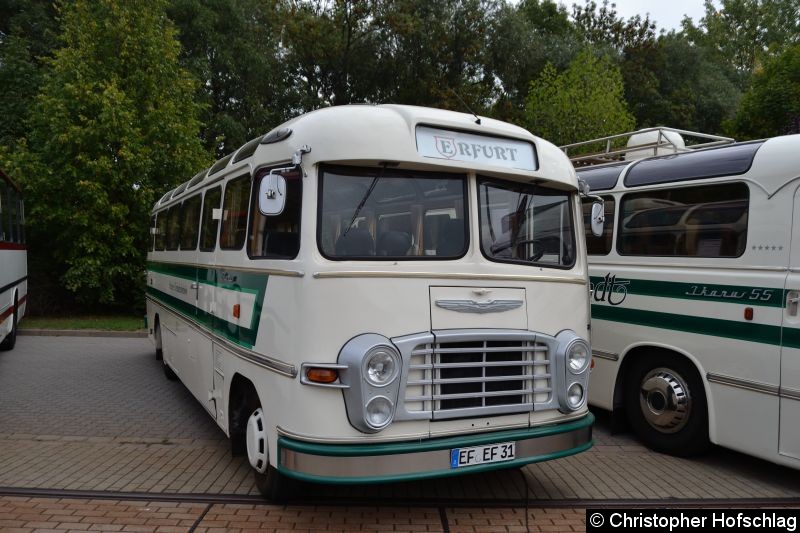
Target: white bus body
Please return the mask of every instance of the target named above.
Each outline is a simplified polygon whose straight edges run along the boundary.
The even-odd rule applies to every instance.
[[[10,178],[0,171],[0,350],[11,350],[15,346],[18,322],[25,315],[27,296],[27,253],[25,243],[24,218],[24,206],[20,189]]]
[[[670,155],[578,168],[578,176],[589,184],[592,192],[606,199],[606,235],[587,238],[592,288],[592,345],[597,368],[592,371],[590,404],[625,413],[634,431],[651,447],[672,454],[687,455],[704,450],[710,442],[788,466],[800,467],[800,266],[800,135],[686,150]]]
[[[584,399],[589,370],[587,274],[576,176],[568,159],[556,147],[506,123],[433,109],[389,105],[333,107],[302,115],[243,147],[166,195],[154,206],[147,278],[147,313],[150,335],[170,377],[177,375],[232,440],[234,451],[246,452],[262,493],[279,497],[290,478],[315,482],[354,483],[416,479],[515,466],[581,452],[591,446],[591,421]]]

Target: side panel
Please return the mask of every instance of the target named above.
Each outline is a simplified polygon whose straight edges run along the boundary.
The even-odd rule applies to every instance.
[[[793,231],[790,258],[790,271],[787,279],[784,303],[784,314],[781,361],[780,404],[780,430],[779,453],[786,456],[800,460],[800,225],[800,192],[795,197],[792,227]]]

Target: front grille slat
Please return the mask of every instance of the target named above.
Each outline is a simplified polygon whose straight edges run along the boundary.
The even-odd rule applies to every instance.
[[[414,406],[420,411],[429,411],[433,419],[469,416],[483,416],[499,413],[525,412],[533,410],[534,405],[550,402],[553,397],[550,349],[546,342],[537,342],[534,333],[527,339],[518,335],[509,339],[480,337],[478,333],[455,341],[451,340],[418,346],[412,350],[404,399],[407,410]]]

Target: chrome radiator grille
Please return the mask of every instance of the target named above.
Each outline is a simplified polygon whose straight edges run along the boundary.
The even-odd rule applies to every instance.
[[[531,411],[535,404],[545,404],[551,402],[553,393],[551,364],[548,345],[534,340],[518,340],[482,339],[453,342],[439,342],[418,345],[412,350],[404,397],[405,410],[409,413],[431,413],[433,419],[450,418]]]

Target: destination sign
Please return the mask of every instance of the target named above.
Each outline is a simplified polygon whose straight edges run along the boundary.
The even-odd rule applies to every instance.
[[[419,125],[416,130],[416,136],[418,153],[425,157],[466,162],[473,162],[489,165],[524,170],[537,170],[534,147],[531,143],[523,141],[485,136],[439,129]]]

